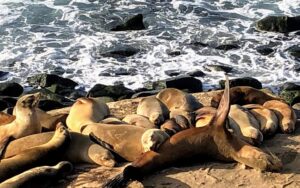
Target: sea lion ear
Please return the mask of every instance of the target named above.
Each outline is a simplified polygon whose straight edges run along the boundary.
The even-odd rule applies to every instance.
[[[230,92],[228,76],[226,74],[225,77],[225,88],[220,102],[215,116],[214,117],[213,122],[212,120],[212,125],[216,127],[223,127],[227,118],[230,108]]]

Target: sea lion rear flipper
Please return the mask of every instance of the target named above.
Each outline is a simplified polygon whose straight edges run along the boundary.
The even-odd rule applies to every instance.
[[[223,126],[226,119],[228,115],[230,108],[230,94],[229,81],[227,76],[226,75],[225,88],[223,94],[223,95],[219,104],[215,117],[213,118],[212,125],[216,127],[221,127]]]
[[[6,148],[10,141],[11,137],[5,137],[1,139],[0,142],[0,158],[1,160],[4,154],[4,152]]]

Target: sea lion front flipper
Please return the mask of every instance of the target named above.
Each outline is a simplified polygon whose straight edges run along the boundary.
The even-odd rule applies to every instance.
[[[4,154],[4,152],[11,139],[11,137],[5,137],[1,139],[0,142],[0,158],[1,160]]]

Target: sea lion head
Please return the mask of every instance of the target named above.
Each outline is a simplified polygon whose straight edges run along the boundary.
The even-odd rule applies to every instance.
[[[157,150],[161,144],[165,142],[169,137],[169,135],[163,131],[159,129],[150,129],[146,131],[145,131],[143,135],[142,136],[141,140],[143,148],[145,152],[148,151],[157,151]]]
[[[37,107],[38,104],[41,96],[42,95],[38,92],[39,93],[32,94],[28,94],[21,97],[17,102],[16,106],[24,108],[31,108],[29,109]]]
[[[152,113],[149,117],[149,120],[156,125],[161,125],[164,121],[164,119],[163,115],[157,112]]]

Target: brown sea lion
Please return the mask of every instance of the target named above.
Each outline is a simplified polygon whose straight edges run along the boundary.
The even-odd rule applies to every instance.
[[[122,173],[106,183],[104,187],[123,187],[131,180],[138,180],[155,171],[169,166],[176,162],[182,160],[186,161],[192,158],[197,159],[206,156],[217,159],[227,161],[237,161],[254,168],[261,170],[279,170],[283,167],[281,161],[276,157],[265,153],[260,149],[250,145],[238,138],[228,132],[224,126],[230,108],[229,93],[229,84],[228,79],[226,79],[225,90],[224,94],[222,98],[215,117],[212,122],[212,125],[198,128],[191,128],[180,132],[174,135],[160,146],[157,152],[149,151],[145,153],[131,164],[125,167]]]
[[[58,162],[64,152],[70,141],[70,137],[69,133],[65,127],[61,126],[56,129],[56,130],[53,136],[50,141],[42,145],[31,148],[24,151],[19,154],[7,159],[2,159],[0,163],[0,182],[12,177],[27,170],[38,166],[45,165],[52,165]]]
[[[16,119],[16,117],[12,115],[2,112],[0,112],[0,126],[3,125],[10,123]]]
[[[180,109],[185,111],[192,112],[198,109],[202,106],[199,102],[193,95],[189,94],[177,89],[173,88],[167,88],[162,90],[155,96],[159,99],[167,106],[170,111],[177,109]]]
[[[116,117],[112,116],[111,116],[109,117],[108,117],[100,121],[99,123],[108,124],[125,124],[127,123],[121,120]]]
[[[211,125],[211,121],[212,121],[217,111],[217,109],[213,107],[207,106],[205,106],[195,111],[195,117],[196,115],[195,120],[196,122],[195,127],[203,127],[209,125]]]
[[[61,160],[65,160],[69,161],[73,163],[85,163],[96,164],[104,166],[113,167],[116,163],[112,154],[107,150],[101,146],[91,141],[88,136],[79,133],[73,132],[69,132],[71,140],[70,144],[63,153]],[[41,133],[28,136],[10,142],[5,151],[3,158],[8,158],[16,155],[22,152],[27,149],[47,143],[53,136],[55,132],[47,132],[45,133]],[[61,126],[61,122],[60,124],[57,126]]]
[[[69,113],[70,114],[76,114],[77,118],[76,119],[70,118],[70,115],[67,117],[67,121],[66,122],[68,127],[73,131],[77,132],[81,132],[82,126],[93,123],[98,122],[102,120],[109,115],[110,115],[110,112],[108,107],[104,102],[97,98],[80,98],[76,100],[76,101],[72,106]]]
[[[195,114],[194,112],[190,112],[183,110],[179,109],[175,109],[171,111],[170,112],[170,119],[173,118],[174,118],[179,115],[184,116],[188,121],[190,125],[194,125],[195,123]]]
[[[279,126],[281,129],[283,133],[290,133],[294,132],[295,128],[296,121],[297,121],[295,112],[294,111],[288,104],[282,101],[275,100],[271,100],[264,103],[263,106],[275,112],[276,115],[279,121]]]
[[[264,134],[262,135],[270,136],[274,135],[278,127],[278,121],[277,117],[273,111],[266,108],[261,105],[257,104],[247,104],[249,105],[244,105],[243,107],[248,109],[253,116],[259,121],[260,125],[260,131]]]
[[[247,109],[242,107],[242,106],[235,104],[236,105],[231,105],[230,111],[228,115],[229,123],[229,128],[233,130],[234,134],[238,137],[252,145],[258,145],[262,143],[263,139],[263,135],[260,131],[260,125],[259,123],[256,119]]]
[[[126,115],[123,119],[123,121],[129,124],[144,128],[148,129],[157,128],[157,126],[153,123],[146,117],[141,115],[135,114],[129,114],[131,115]]]
[[[259,104],[263,105],[266,101],[275,99],[280,100],[280,99],[274,97],[269,95],[264,92],[254,88],[247,86],[238,86],[230,88],[230,92],[231,104],[237,104],[241,105],[250,104]],[[213,107],[217,107],[221,99],[223,92],[217,93],[219,94],[214,95],[211,101],[211,106]]]
[[[169,111],[165,104],[163,103],[158,99],[152,96],[150,97],[146,97],[142,99],[141,100],[137,108],[136,114],[144,116],[148,118],[149,118],[149,120],[157,126],[161,125],[169,116]]]
[[[151,150],[153,151],[157,151],[161,144],[167,140],[169,137],[170,139],[170,135],[169,135],[164,131],[160,129],[158,129],[152,128],[154,129],[149,129],[145,131],[141,138],[141,142],[143,147],[143,151],[146,152]]]
[[[13,177],[5,181],[0,184],[0,188],[25,188],[40,187],[38,188],[48,187],[55,181],[59,179],[64,177],[72,171],[73,167],[71,163],[66,161],[62,161],[57,164],[58,165],[52,166],[42,166],[33,168]]]
[[[40,97],[40,93],[35,93],[37,94],[31,94],[25,95],[18,99],[18,100],[15,107],[15,111],[16,119],[13,121],[5,125],[0,126],[0,159],[1,157],[4,149],[9,141],[15,139],[23,137],[29,135],[41,132],[42,128],[36,111],[37,107]]]

